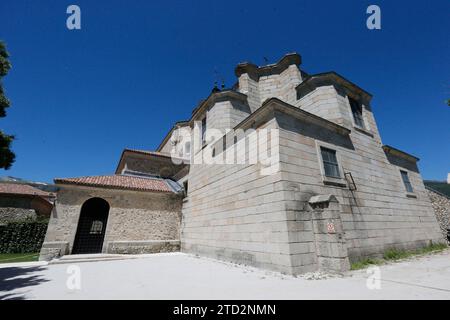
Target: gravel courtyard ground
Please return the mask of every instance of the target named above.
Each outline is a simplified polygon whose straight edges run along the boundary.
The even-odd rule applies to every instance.
[[[367,287],[367,270],[352,271],[344,275],[318,280],[310,280],[315,274],[298,277],[293,277],[204,258],[178,253],[149,255],[135,259],[59,264],[33,263],[0,266],[0,299],[450,299],[450,249],[441,253],[429,255],[381,266],[381,289],[371,289]],[[74,278],[68,278],[72,275],[79,269],[81,289],[73,289]]]

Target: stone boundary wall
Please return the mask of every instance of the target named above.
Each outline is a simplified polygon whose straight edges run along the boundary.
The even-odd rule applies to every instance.
[[[36,220],[37,216],[36,211],[33,209],[20,208],[6,207],[1,207],[0,210],[0,224],[5,224],[10,222],[14,222],[28,220]]]
[[[433,191],[434,190],[427,189],[428,195],[431,201],[432,206],[436,214],[436,218],[439,223],[443,236],[447,239],[447,231],[450,227],[450,199],[438,193]],[[450,244],[449,240],[446,241]]]

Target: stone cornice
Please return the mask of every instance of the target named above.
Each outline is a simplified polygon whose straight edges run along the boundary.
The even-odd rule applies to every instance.
[[[360,98],[363,102],[369,103],[372,98],[372,95],[355,84],[351,82],[342,76],[333,71],[332,72],[322,73],[318,74],[310,75],[301,83],[296,87],[298,98],[299,99],[305,95],[312,91],[318,87],[332,85],[336,85],[352,93],[356,98]]]
[[[328,129],[343,135],[350,135],[351,130],[325,119],[282,101],[277,98],[270,98],[265,101],[262,106],[236,126],[234,129],[243,128],[241,129],[256,128],[260,126],[258,125],[265,123],[267,120],[276,116],[277,112],[283,113],[306,122],[314,124]]]
[[[189,121],[179,121],[175,123],[175,124],[165,136],[162,141],[159,145],[156,151],[159,152],[170,138],[174,130],[181,127],[187,126],[189,125]]]
[[[171,156],[173,155],[157,152],[140,150],[128,149],[124,149],[122,152],[121,156],[116,168],[115,173],[116,174],[120,174],[123,167],[123,162],[125,158],[125,155],[131,154],[135,156],[144,158],[149,159],[158,159],[162,161],[165,161],[169,163],[173,163],[172,160],[173,159],[181,160],[180,161],[181,164],[178,166],[182,166],[186,165],[186,161],[182,159]]]
[[[223,90],[225,91],[214,92],[210,94],[208,98],[200,103],[193,111],[192,117],[189,122],[191,125],[195,120],[199,120],[199,116],[206,110],[213,105],[218,102],[225,101],[237,100],[246,103],[247,101],[247,95],[233,90]]]
[[[239,63],[235,69],[235,74],[238,78],[243,74],[247,73],[251,78],[257,81],[261,76],[265,76],[275,74],[279,74],[289,67],[291,65],[301,65],[301,56],[297,53],[288,53],[276,63],[264,66],[258,66],[249,62]]]
[[[399,157],[412,162],[415,163],[419,161],[420,159],[412,155],[400,150],[388,145],[383,145],[382,147],[385,152],[385,153],[394,155],[395,156]]]

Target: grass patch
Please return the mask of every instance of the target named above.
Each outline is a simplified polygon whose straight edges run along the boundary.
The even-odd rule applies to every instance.
[[[23,262],[27,262],[38,261],[39,257],[39,253],[13,253],[11,254],[0,254],[0,263],[10,263]]]
[[[414,252],[410,252],[405,250],[392,249],[388,249],[390,250],[385,251],[383,255],[383,259],[386,260],[398,260],[407,258],[415,254]]]
[[[364,269],[372,265],[378,265],[384,263],[380,260],[371,258],[366,258],[359,261],[355,262],[351,264],[351,270],[355,270]]]
[[[364,259],[355,262],[351,264],[351,270],[357,270],[366,268],[372,265],[379,265],[384,263],[388,261],[394,261],[408,258],[414,256],[435,252],[439,252],[444,250],[448,248],[447,244],[440,243],[436,244],[431,244],[425,247],[416,250],[408,251],[409,250],[390,249],[384,252],[383,259],[364,258]]]
[[[411,251],[394,249],[387,250],[383,255],[384,260],[389,260],[393,261],[408,258],[413,256],[418,255],[434,252],[438,252],[443,250],[447,248],[447,246],[448,245],[439,243],[440,244],[431,244],[425,247],[421,248],[420,249]]]

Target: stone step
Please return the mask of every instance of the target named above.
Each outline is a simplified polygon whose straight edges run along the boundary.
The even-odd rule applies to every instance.
[[[133,255],[129,255],[107,254],[75,254],[73,255],[65,255],[57,259],[54,259],[49,262],[49,264],[67,264],[72,263],[89,262],[104,261],[119,260],[132,259],[136,259],[137,257]]]

